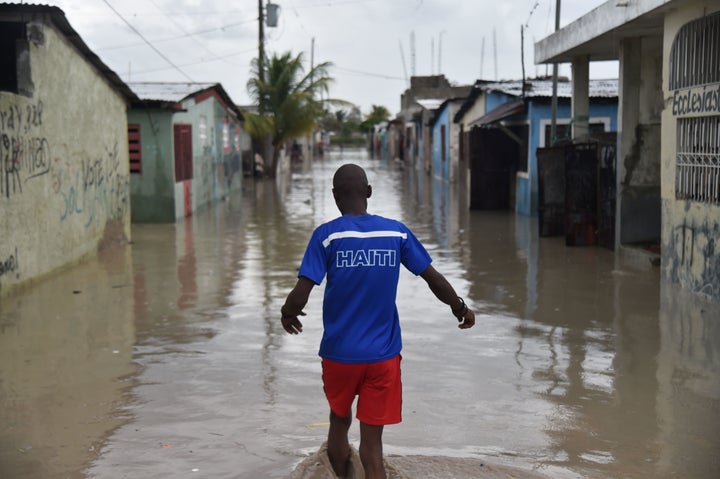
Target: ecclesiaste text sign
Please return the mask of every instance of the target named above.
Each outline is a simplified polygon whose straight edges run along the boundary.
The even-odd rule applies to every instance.
[[[674,91],[672,105],[672,110],[673,116],[707,115],[720,113],[720,83],[698,87]]]

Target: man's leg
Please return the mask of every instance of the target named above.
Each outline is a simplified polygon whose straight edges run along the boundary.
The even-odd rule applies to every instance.
[[[360,421],[360,434],[361,438],[359,451],[365,474],[365,479],[386,479],[386,473],[383,462],[383,453],[382,440],[383,426],[370,425]]]
[[[349,410],[346,417],[337,416],[334,412],[330,411],[330,424],[328,432],[328,439],[327,443],[328,457],[336,475],[343,478],[347,473],[348,465],[351,453],[348,438],[348,431],[352,421],[351,410]]]

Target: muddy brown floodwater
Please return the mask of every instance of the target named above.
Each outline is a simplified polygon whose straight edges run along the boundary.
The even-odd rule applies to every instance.
[[[364,165],[375,191],[368,208],[374,213],[397,217],[410,226],[431,252],[434,262],[478,313],[477,327],[461,332],[446,307],[433,298],[422,280],[403,273],[397,301],[403,329],[404,422],[385,429],[386,455],[408,478],[482,477],[483,468],[514,468],[557,478],[674,478],[717,479],[720,475],[720,308],[662,282],[656,266],[620,264],[612,252],[598,248],[568,248],[561,238],[538,238],[536,220],[508,213],[468,211],[454,191],[421,173],[346,150],[294,168],[276,182],[245,180],[245,190],[184,222],[170,225],[133,225],[133,243],[68,269],[2,299],[0,306],[0,475],[3,479],[128,478],[285,478],[324,441],[328,417],[317,354],[321,330],[322,287],[316,288],[306,309],[305,330],[300,336],[286,336],[279,323],[279,309],[294,281],[304,248],[314,226],[338,215],[330,192],[332,174],[343,161]],[[358,426],[354,421],[350,438],[357,446]]]

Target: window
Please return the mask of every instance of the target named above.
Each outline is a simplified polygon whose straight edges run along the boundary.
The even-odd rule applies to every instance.
[[[670,71],[669,86],[670,90],[675,90],[720,82],[720,13],[716,13],[691,22],[685,25],[678,31],[672,46],[670,56]]]
[[[707,116],[704,117],[681,118],[677,120],[677,138],[676,179],[675,186],[677,199],[685,199],[717,204],[720,203],[720,116]]]
[[[12,22],[0,22],[0,91],[6,91],[27,96],[31,96],[34,90],[31,79],[30,68],[29,47],[26,38],[26,28],[24,23]]]
[[[676,119],[675,198],[712,204],[720,204],[720,87],[720,12],[689,22],[679,29],[671,48],[669,70],[669,88],[674,91],[672,112]]]
[[[557,142],[565,140],[572,141],[570,124],[565,123],[563,124],[556,124],[556,137],[553,141],[551,137],[551,125],[548,123],[545,127],[545,147],[550,147]],[[588,126],[588,132],[591,137],[596,134],[605,132],[605,123],[590,123]]]
[[[174,124],[174,131],[175,167],[175,172],[176,182],[180,182],[193,178],[192,143],[192,128],[190,124]]]
[[[142,171],[141,140],[140,133],[140,124],[128,124],[129,157],[130,165],[130,174],[140,174]]]

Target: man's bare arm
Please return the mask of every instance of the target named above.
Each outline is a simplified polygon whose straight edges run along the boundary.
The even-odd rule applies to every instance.
[[[443,275],[436,270],[431,264],[420,276],[426,281],[430,289],[437,298],[444,303],[450,306],[452,312],[460,322],[459,327],[463,329],[471,328],[475,323],[475,314],[465,305],[464,300],[458,296],[454,289]]]
[[[281,309],[281,321],[284,329],[291,334],[297,334],[302,332],[302,324],[297,316],[305,316],[303,309],[307,303],[311,291],[315,285],[313,281],[305,277],[300,276],[295,286],[288,295],[284,304]]]

